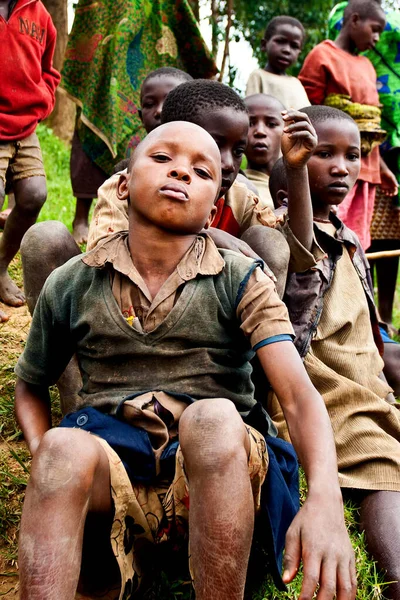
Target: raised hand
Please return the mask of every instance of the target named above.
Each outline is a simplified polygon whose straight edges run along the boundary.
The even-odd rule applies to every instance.
[[[282,112],[282,116],[285,123],[281,143],[281,147],[284,161],[289,167],[294,169],[304,167],[314,151],[318,141],[316,132],[309,119],[308,115],[299,111],[290,110]]]

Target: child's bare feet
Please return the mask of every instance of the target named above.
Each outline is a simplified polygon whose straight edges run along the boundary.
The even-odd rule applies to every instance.
[[[5,224],[8,217],[12,209],[10,208],[8,208],[0,212],[0,229],[4,229]]]
[[[75,241],[78,245],[80,244],[87,243],[88,233],[89,226],[87,221],[80,221],[74,220],[73,225],[73,234],[72,234]]]
[[[4,272],[0,272],[0,299],[6,304],[11,306],[18,307],[23,305],[25,301],[25,297],[23,293],[12,280],[9,275],[7,271],[2,271]]]

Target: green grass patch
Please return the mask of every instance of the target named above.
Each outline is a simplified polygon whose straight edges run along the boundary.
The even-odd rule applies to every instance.
[[[48,198],[42,209],[38,221],[55,220],[62,221],[71,231],[75,208],[75,200],[72,194],[69,165],[70,151],[70,147],[52,133],[52,130],[40,123],[37,130],[41,145],[47,178]]]

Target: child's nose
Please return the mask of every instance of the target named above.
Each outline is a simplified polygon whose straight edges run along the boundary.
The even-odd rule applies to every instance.
[[[183,166],[179,166],[181,167],[175,167],[169,171],[169,176],[175,179],[181,180],[187,183],[190,183],[191,179],[191,177],[189,172],[187,168]]]
[[[332,167],[332,172],[333,174],[342,175],[347,175],[349,171],[348,170],[347,161],[343,158],[337,160]]]
[[[267,133],[266,129],[262,127],[258,127],[254,132],[254,136],[259,137],[266,137]]]
[[[224,152],[226,153],[221,153],[221,167],[223,172],[228,173],[232,173],[235,169],[234,165],[233,158],[230,152]]]

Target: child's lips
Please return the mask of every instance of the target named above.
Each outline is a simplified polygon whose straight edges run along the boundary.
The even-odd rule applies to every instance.
[[[188,193],[184,185],[177,183],[171,183],[161,187],[160,191],[163,195],[176,200],[188,202],[189,198]]]
[[[342,193],[345,192],[346,194],[349,190],[349,185],[345,182],[337,181],[327,185],[330,190]]]
[[[267,151],[268,149],[268,148],[267,144],[260,142],[258,142],[252,146],[252,149],[255,151]]]
[[[283,57],[279,57],[278,59],[277,57],[277,62],[282,65],[285,66],[289,66],[291,63],[290,59]]]

